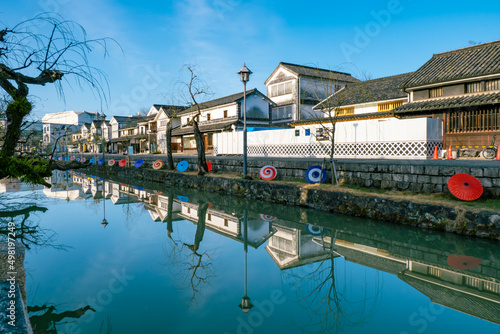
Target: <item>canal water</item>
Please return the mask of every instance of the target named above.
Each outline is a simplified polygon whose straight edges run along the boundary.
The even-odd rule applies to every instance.
[[[28,308],[31,323],[36,333],[274,333],[391,333],[402,334],[425,333],[500,333],[500,253],[496,243],[316,211],[179,188],[166,188],[159,184],[121,183],[90,175],[56,171],[51,179],[53,188],[33,189],[22,185],[7,187],[0,196],[4,213],[0,219],[4,232],[9,221],[15,222],[17,239],[26,255],[18,270],[18,281]]]

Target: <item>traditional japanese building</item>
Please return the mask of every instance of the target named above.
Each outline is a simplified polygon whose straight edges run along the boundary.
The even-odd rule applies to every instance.
[[[394,114],[400,118],[431,117],[441,119],[443,123],[443,139],[445,148],[461,149],[465,148],[480,150],[494,143],[497,136],[496,143],[500,142],[500,40],[436,54],[402,83],[400,87],[409,94],[409,102],[395,109]]]

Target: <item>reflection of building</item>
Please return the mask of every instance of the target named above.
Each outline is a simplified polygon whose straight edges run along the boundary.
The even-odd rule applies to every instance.
[[[273,259],[281,270],[292,268],[319,261],[324,260],[331,257],[332,251],[330,247],[324,247],[324,238],[314,236],[305,232],[303,226],[291,227],[275,223],[272,225],[277,231],[268,241],[266,249],[269,254]],[[334,257],[339,256],[335,254]]]
[[[475,316],[494,323],[500,324],[500,263],[495,261],[484,251],[485,260],[476,257],[456,255],[440,248],[441,244],[412,242],[408,240],[390,240],[385,236],[372,234],[367,229],[366,233],[351,233],[344,231],[339,233],[339,238],[344,240],[336,240],[334,249],[349,261],[397,275],[402,280],[430,298],[432,302]],[[452,259],[464,259],[457,264],[452,263]],[[467,246],[458,245],[453,246],[458,249],[463,249]],[[477,250],[476,254],[481,254],[481,250]]]
[[[430,298],[432,302],[472,315],[500,325],[500,280],[498,276],[494,279],[490,277],[484,277],[467,273],[459,272],[448,269],[417,262],[409,261],[408,268],[400,273],[398,277],[402,280]]]
[[[209,208],[207,211],[205,223],[207,229],[237,241],[242,242],[244,237],[242,229],[243,225],[243,217],[238,217],[231,213],[230,214],[218,209]],[[261,245],[275,233],[275,230],[270,222],[249,218],[247,223],[248,229],[248,245],[257,248]],[[199,205],[187,202],[181,202],[182,207],[180,216],[195,223],[198,223],[198,206]]]
[[[52,184],[52,187],[48,188],[46,186],[43,190],[44,195],[50,198],[63,199],[67,201],[74,200],[85,200],[84,195],[81,188],[78,184],[73,183],[73,177],[67,172],[55,171],[52,176],[46,179],[47,182]]]
[[[172,201],[171,216],[172,221],[183,219],[179,215],[180,211],[181,213],[182,206],[179,202],[174,200],[168,196],[162,195],[156,195],[151,197],[149,204],[145,207],[148,211],[153,221],[158,221],[165,222],[169,215],[169,201]]]
[[[19,181],[19,179],[5,178],[0,180],[0,193],[16,192],[33,191],[37,189],[41,189],[43,187],[40,185],[32,185],[25,183]]]

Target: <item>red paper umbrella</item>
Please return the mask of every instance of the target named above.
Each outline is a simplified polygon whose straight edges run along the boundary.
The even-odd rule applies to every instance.
[[[127,161],[126,159],[122,159],[123,160],[120,160],[118,165],[120,166],[118,167],[124,167],[126,165]]]
[[[476,178],[468,174],[463,173],[454,175],[449,179],[448,183],[448,187],[451,193],[456,197],[462,200],[468,201],[472,201],[478,199],[482,195],[483,191],[483,187],[480,181]]]
[[[453,268],[459,270],[466,270],[474,268],[478,266],[482,263],[482,259],[469,256],[450,254],[447,260],[448,265]]]
[[[108,165],[111,166],[113,166],[116,162],[116,160],[114,159],[112,159],[108,161]]]

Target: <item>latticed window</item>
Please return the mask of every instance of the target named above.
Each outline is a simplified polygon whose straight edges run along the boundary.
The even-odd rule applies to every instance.
[[[496,108],[450,112],[446,120],[446,125],[447,133],[479,132],[480,131],[496,131],[500,130],[500,110],[497,106]]]
[[[429,90],[429,98],[443,97],[443,88],[441,87],[436,87],[438,88],[433,88]]]
[[[349,115],[354,114],[354,107],[349,107],[345,108],[339,108],[335,110],[335,114],[336,116]]]
[[[466,88],[466,93],[474,93],[479,92],[482,90],[481,87],[481,82],[473,82],[471,83],[467,83]]]
[[[496,80],[492,80],[486,81],[485,86],[485,90],[487,91],[500,90],[500,79],[494,79]]]
[[[403,101],[394,101],[396,102],[379,103],[378,106],[378,111],[380,112],[389,111],[394,109],[403,105]]]
[[[498,294],[500,294],[500,284],[491,282],[484,282],[483,285],[483,290],[484,290]]]

